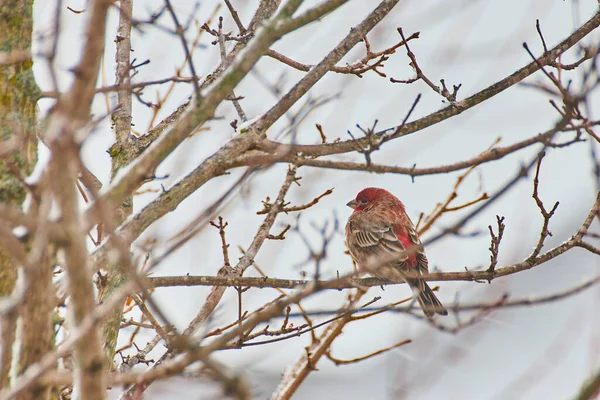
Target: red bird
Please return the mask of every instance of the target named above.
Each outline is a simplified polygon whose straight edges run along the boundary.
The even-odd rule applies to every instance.
[[[360,269],[380,278],[394,280],[402,279],[409,284],[426,316],[430,319],[435,313],[447,316],[447,311],[424,280],[417,278],[406,278],[404,271],[428,272],[428,261],[414,226],[408,215],[402,202],[388,191],[378,188],[366,188],[358,193],[355,199],[346,204],[354,210],[347,223],[345,230],[346,245],[352,257]],[[405,252],[418,245],[417,250],[407,255]]]

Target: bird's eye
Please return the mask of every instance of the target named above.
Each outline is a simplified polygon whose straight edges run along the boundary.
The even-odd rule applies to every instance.
[[[359,201],[363,204],[366,204],[367,202],[367,200],[365,199],[363,199]]]

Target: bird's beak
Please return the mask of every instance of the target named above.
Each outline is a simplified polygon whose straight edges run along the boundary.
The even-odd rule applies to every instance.
[[[352,200],[350,201],[346,204],[346,205],[351,208],[354,209],[357,207],[358,207],[358,202],[356,200]]]

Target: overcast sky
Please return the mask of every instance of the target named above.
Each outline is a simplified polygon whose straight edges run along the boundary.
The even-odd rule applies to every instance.
[[[561,301],[529,308],[495,311],[483,321],[454,335],[440,332],[408,316],[387,314],[348,325],[332,349],[338,358],[355,358],[410,337],[413,343],[360,363],[337,367],[323,358],[294,399],[569,399],[589,374],[600,366],[599,287]],[[399,41],[396,27],[402,27],[407,36],[419,30],[420,38],[410,43],[422,69],[432,80],[461,85],[459,100],[503,78],[531,61],[521,44],[526,41],[537,56],[543,51],[535,26],[538,18],[548,46],[554,46],[590,17],[598,5],[592,0],[577,1],[414,1],[402,1],[369,37],[375,51]],[[526,87],[514,87],[459,116],[390,144],[372,156],[380,164],[426,167],[441,165],[477,155],[500,138],[503,146],[551,129],[558,118],[546,95]],[[371,72],[362,77],[328,74],[300,101],[339,96],[309,114],[298,130],[298,142],[319,143],[314,124],[319,122],[329,139],[348,139],[347,130],[359,135],[356,123],[368,128],[376,119],[380,128],[399,125],[419,92],[423,96],[411,118],[422,117],[444,106],[441,98],[421,82],[410,85],[393,84]],[[428,212],[451,191],[458,174],[418,177],[412,182],[410,177],[312,169],[300,168],[303,186],[291,188],[288,201],[303,204],[331,187],[335,192],[302,215],[301,228],[316,246],[319,234],[310,227],[311,221],[321,226],[337,217],[341,224],[322,267],[328,277],[353,268],[344,250],[342,227],[351,211],[344,205],[366,186],[383,186],[402,199],[414,221],[421,212]],[[531,178],[524,180],[465,227],[465,232],[482,234],[473,238],[449,237],[427,248],[431,268],[449,272],[488,266],[489,260],[487,225],[495,224],[495,215],[505,216],[506,230],[499,261],[501,266],[525,259],[537,242],[542,219],[531,196]],[[540,194],[547,205],[561,201],[550,226],[553,236],[547,240],[548,249],[568,239],[579,227],[593,203],[598,185],[592,173],[589,141],[563,149],[550,149],[542,167]],[[598,274],[599,259],[582,250],[576,249],[533,270],[483,284],[469,283],[442,283],[438,296],[447,305],[455,301],[494,300],[506,292],[517,298],[550,294],[569,288]],[[223,352],[215,357],[245,375],[258,399],[268,398],[279,382],[283,370],[300,356],[311,338],[307,335],[280,343]],[[315,65],[377,2],[353,0],[328,17],[281,39],[273,48],[296,60]],[[286,173],[282,164],[259,174],[221,214],[230,224],[227,232],[234,260],[239,256],[238,246],[248,246],[263,217],[255,215],[266,195],[274,199]],[[144,189],[173,185],[234,135],[229,124],[236,114],[229,104],[216,110],[220,119],[209,124],[211,131],[192,137],[162,164],[156,175],[170,175],[164,180],[147,184]],[[178,39],[161,30],[147,27],[133,33],[133,58],[152,61],[138,71],[137,82],[171,76],[184,55]],[[222,264],[219,239],[215,229],[206,229],[162,263],[153,275],[214,275]],[[283,81],[287,90],[304,75],[273,60],[264,58],[235,91],[250,119],[268,110],[278,100],[261,81]],[[241,174],[236,170],[229,176],[212,180],[147,231],[139,240],[167,240],[226,190]],[[313,273],[314,265],[301,265],[309,253],[297,234],[289,233],[288,240],[267,242],[255,261],[270,277],[299,278],[302,272]],[[484,191],[494,193],[540,150],[536,146],[479,168],[460,189],[460,200],[469,201]],[[67,88],[82,45],[85,16],[65,11],[62,15],[58,63],[61,89]],[[154,296],[179,329],[184,329],[200,307],[209,288],[158,289]],[[105,184],[109,181],[111,160],[105,151],[115,139],[108,118],[84,144],[83,154],[87,165]],[[152,384],[146,399],[218,399],[221,389],[180,379]],[[36,49],[43,50],[52,27],[55,1],[35,1]],[[202,77],[219,65],[218,51],[206,34],[194,55],[195,66]],[[182,21],[193,14],[203,24],[219,2],[207,0],[194,9],[195,1],[173,1]],[[106,54],[101,85],[113,84],[114,42],[117,14],[113,9],[108,29]],[[405,53],[401,48],[386,64],[384,72],[398,80],[414,77]],[[229,289],[212,322],[213,328],[231,322],[237,315],[235,290]],[[335,309],[346,295],[337,292],[321,294],[304,302],[306,309]],[[372,288],[364,299],[382,295],[381,305],[409,296],[409,289],[404,285],[386,289]],[[191,95],[191,86],[178,85],[158,117],[164,117]],[[245,293],[244,304],[250,310],[277,296],[275,290],[252,290]],[[134,100],[134,131],[145,134],[151,118],[151,111]],[[160,7],[162,1],[135,1],[134,16],[142,19]],[[232,0],[246,24],[259,1]],[[35,63],[36,79],[44,91],[52,88],[43,61]],[[465,215],[459,212],[442,219],[428,235],[433,235]],[[134,208],[137,212],[158,194],[152,192],[135,197]],[[93,111],[98,116],[107,114],[106,98],[98,96]],[[278,138],[289,122],[284,118],[269,131],[270,138]],[[145,89],[143,98],[155,101],[157,91],[165,92],[167,85]],[[280,215],[274,230],[295,221],[295,216]],[[219,14],[225,16],[225,31],[236,30],[223,5]],[[77,10],[86,6],[82,0],[66,0],[62,4]],[[344,61],[352,62],[363,55],[359,45]],[[597,31],[587,37],[587,43],[599,43]],[[542,74],[536,74],[526,82],[544,81]],[[171,27],[170,17],[164,16],[159,24]],[[43,100],[39,105],[43,111],[52,102]],[[439,321],[452,326],[453,316]],[[358,161],[356,154],[338,158]],[[197,32],[192,28],[187,36],[192,39]],[[307,0],[304,8],[319,2]],[[160,357],[161,345],[152,356]]]

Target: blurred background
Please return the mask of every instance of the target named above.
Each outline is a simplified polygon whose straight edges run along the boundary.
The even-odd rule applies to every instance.
[[[584,380],[600,367],[600,288],[594,287],[566,299],[542,305],[496,310],[479,322],[454,334],[442,332],[411,316],[387,313],[348,325],[332,347],[334,357],[353,359],[409,338],[412,343],[359,363],[337,366],[324,358],[293,398],[302,399],[561,399],[574,397]],[[443,78],[448,86],[462,84],[457,96],[460,100],[498,81],[532,61],[522,45],[525,41],[537,57],[544,52],[536,27],[537,19],[549,49],[559,43],[591,16],[599,5],[594,1],[501,1],[456,0],[451,2],[404,0],[367,36],[374,52],[400,41],[396,28],[401,26],[406,36],[420,31],[420,38],[409,43],[424,73],[437,84]],[[370,71],[361,77],[328,73],[292,110],[269,130],[268,137],[285,142],[320,143],[317,123],[330,141],[362,135],[356,126],[386,128],[400,124],[418,94],[423,94],[410,120],[417,119],[448,105],[421,81],[409,85],[395,84]],[[548,101],[550,95],[519,84],[456,117],[388,144],[371,156],[376,164],[425,167],[444,165],[476,156],[500,139],[501,147],[551,129],[560,117]],[[298,216],[280,215],[274,229],[275,234],[287,224],[297,227],[318,252],[322,243],[319,227],[334,235],[321,265],[324,278],[353,270],[351,259],[344,252],[343,227],[351,210],[344,205],[366,186],[384,187],[402,199],[413,222],[451,194],[459,172],[421,177],[331,170],[300,167],[301,187],[293,186],[286,198],[294,204],[305,204],[331,187],[334,193]],[[523,261],[535,247],[543,221],[532,195],[532,178],[528,176],[464,227],[462,236],[448,236],[426,248],[431,270],[462,271],[488,267],[490,259],[488,225],[496,226],[496,215],[505,216],[506,231],[500,248],[499,267]],[[593,142],[588,141],[548,151],[540,172],[540,196],[548,208],[559,201],[545,250],[562,243],[577,231],[593,203],[600,184],[594,170]],[[487,283],[441,282],[438,297],[447,305],[496,300],[506,293],[512,298],[534,298],[566,290],[599,274],[600,258],[580,248],[533,269]],[[208,130],[192,137],[162,164],[156,174],[167,178],[144,185],[134,200],[134,212],[139,211],[165,188],[173,185],[236,134],[230,124],[237,114],[229,102],[220,107]],[[270,397],[286,367],[296,361],[310,342],[310,334],[278,343],[222,352],[214,356],[244,376],[258,400]],[[316,65],[378,2],[354,0],[328,16],[277,41],[274,49],[299,62]],[[220,213],[229,224],[227,231],[232,261],[241,255],[238,245],[247,248],[264,217],[256,214],[267,196],[275,199],[288,166],[277,165],[255,175]],[[132,56],[138,63],[150,59],[133,80],[141,82],[172,76],[185,56],[169,15],[163,15],[154,26],[142,25],[132,33]],[[265,56],[235,91],[250,119],[263,114],[305,74]],[[154,255],[177,233],[224,193],[240,175],[242,170],[209,181],[172,212],[152,225],[135,243],[155,242]],[[152,275],[214,275],[223,264],[218,231],[209,226],[152,271]],[[270,277],[297,279],[315,273],[309,250],[298,232],[290,231],[285,241],[267,241],[254,262]],[[540,144],[477,168],[458,189],[458,204],[474,200],[484,192],[492,195],[538,154]],[[83,45],[84,16],[62,9],[57,63],[61,90],[68,88]],[[210,288],[204,287],[156,289],[154,298],[181,332],[200,308]],[[192,21],[186,37],[192,42],[212,14],[224,16],[224,32],[237,31],[226,7],[219,0],[194,1],[179,0],[173,4],[181,21]],[[210,399],[222,397],[220,386],[180,377],[152,384],[144,398]],[[106,151],[115,140],[108,117],[84,144],[85,164],[106,185],[110,180],[110,158]],[[184,83],[174,86],[158,114],[134,99],[133,132],[143,134],[191,96],[192,86]],[[35,52],[43,52],[51,43],[56,0],[35,2]],[[204,32],[192,58],[200,77],[212,72],[220,61],[218,46],[210,44],[215,39]],[[117,11],[111,10],[101,86],[113,84]],[[207,329],[225,325],[237,319],[237,292],[229,288]],[[383,73],[398,80],[415,76],[402,47],[384,64]],[[326,292],[303,301],[306,310],[336,310],[347,297],[343,292]],[[364,301],[380,295],[379,306],[411,296],[407,285],[370,289]],[[244,293],[244,308],[250,311],[279,295],[274,289],[252,289]],[[134,17],[143,21],[164,5],[160,0],[134,1]],[[467,209],[444,215],[422,239],[432,237],[471,211]],[[36,79],[42,90],[52,90],[47,66],[39,56],[35,63]],[[259,1],[231,0],[246,25]],[[107,115],[117,99],[98,95],[93,108],[97,117]],[[170,88],[169,84],[145,88],[143,100],[158,102]],[[343,61],[350,63],[364,56],[364,46],[358,45]],[[86,8],[84,0],[65,0],[62,5],[79,11]],[[135,341],[142,348],[154,334],[141,332]],[[590,119],[596,118],[597,94],[590,97]],[[583,42],[598,47],[599,32],[593,32]],[[337,160],[363,161],[355,153],[336,156]],[[453,313],[439,322],[450,327],[458,321]],[[568,75],[576,88],[582,76],[577,70]],[[561,61],[575,62],[578,52],[572,49]],[[525,82],[548,82],[537,72]],[[148,358],[158,359],[164,350],[160,344]],[[130,340],[126,329],[118,340],[121,346]],[[41,100],[42,115],[53,101]],[[302,10],[320,3],[307,0]],[[597,221],[590,231],[599,232]],[[252,268],[247,275],[258,276]]]

